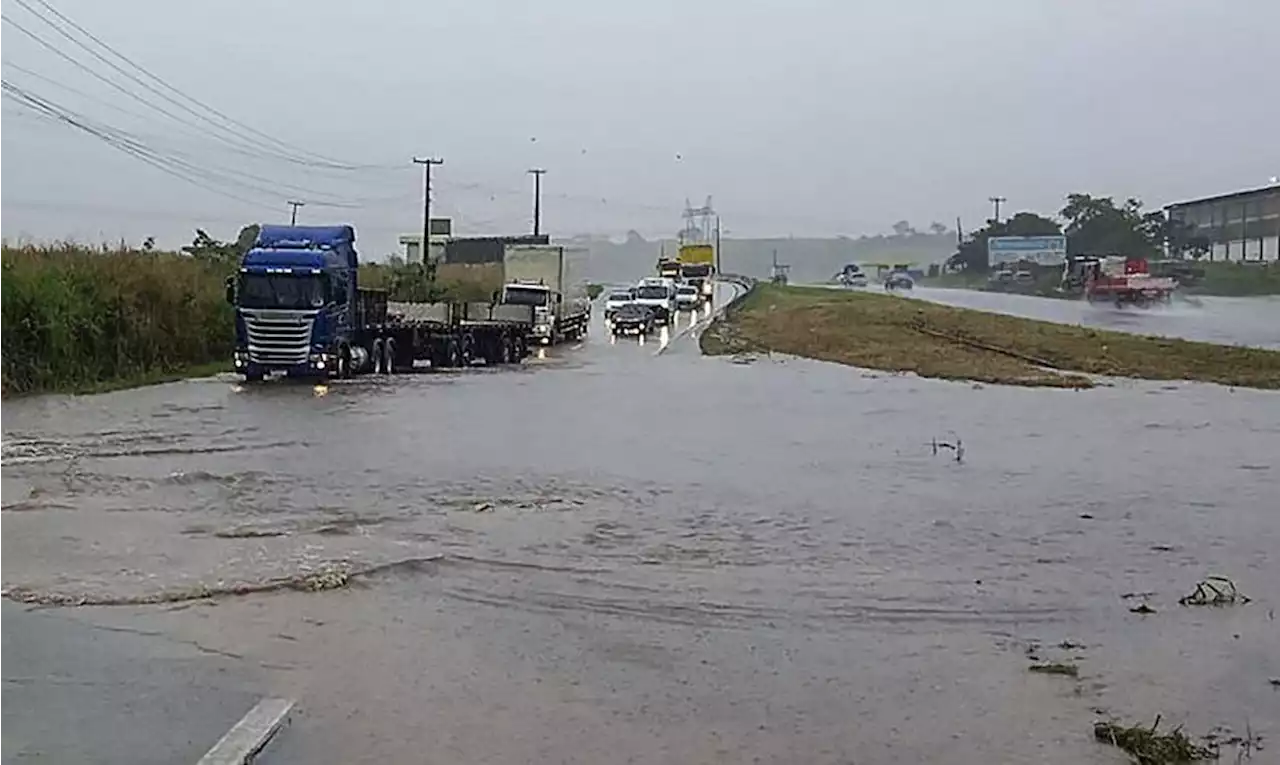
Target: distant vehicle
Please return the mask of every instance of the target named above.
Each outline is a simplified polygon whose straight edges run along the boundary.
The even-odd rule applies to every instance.
[[[713,284],[712,280],[714,269],[710,263],[682,263],[680,271],[681,278],[685,283],[698,288],[705,299],[710,299],[713,292]]]
[[[657,265],[657,272],[660,277],[675,279],[681,275],[681,264],[679,259],[675,258],[669,258],[664,256],[659,258]]]
[[[615,336],[636,335],[640,336],[647,335],[653,332],[658,324],[655,310],[648,306],[635,303],[631,303],[622,306],[613,314],[611,325],[611,331]]]
[[[1064,268],[1061,288],[1069,294],[1081,295],[1090,303],[1113,302],[1117,308],[1133,305],[1144,308],[1156,303],[1169,303],[1178,283],[1171,277],[1151,276],[1147,259],[1139,257],[1109,256],[1105,257],[1077,256],[1070,259]]]
[[[635,289],[635,297],[634,304],[647,306],[653,310],[655,321],[661,324],[667,324],[670,320],[671,315],[676,312],[676,287],[670,279],[654,278],[645,278]]]
[[[889,291],[900,290],[912,290],[914,286],[914,280],[905,272],[897,271],[889,274],[884,281],[884,288]]]
[[[604,310],[605,319],[609,320],[620,307],[630,304],[635,301],[635,295],[634,290],[628,289],[624,290],[616,290],[608,294],[605,301]]]
[[[695,310],[702,303],[702,296],[699,288],[688,284],[677,287],[675,300],[676,299],[677,310]]]
[[[834,277],[834,283],[847,287],[866,287],[868,283],[867,277],[858,265],[854,263],[849,263]]]

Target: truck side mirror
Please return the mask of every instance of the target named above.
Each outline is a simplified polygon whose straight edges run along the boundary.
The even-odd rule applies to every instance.
[[[224,283],[225,293],[225,299],[228,304],[233,305],[235,304],[235,280],[234,276],[227,276]]]

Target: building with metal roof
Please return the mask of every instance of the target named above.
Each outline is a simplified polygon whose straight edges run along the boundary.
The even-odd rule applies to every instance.
[[[1190,234],[1207,240],[1209,244],[1208,258],[1212,260],[1280,261],[1280,183],[1273,182],[1269,186],[1169,204],[1163,208],[1170,220],[1180,221],[1190,227]]]

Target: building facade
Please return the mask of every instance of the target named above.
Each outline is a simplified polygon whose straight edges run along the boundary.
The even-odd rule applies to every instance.
[[[1207,251],[1206,257],[1211,260],[1266,261],[1280,260],[1280,183],[1261,188],[1225,194],[1166,205],[1164,209],[1170,220],[1179,221],[1186,225],[1189,236],[1199,238],[1206,243]]]

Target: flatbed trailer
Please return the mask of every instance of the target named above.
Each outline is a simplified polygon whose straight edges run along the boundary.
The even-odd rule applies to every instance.
[[[432,369],[469,367],[478,362],[491,365],[518,363],[529,354],[528,335],[533,313],[531,307],[492,305],[485,303],[388,303],[382,320],[363,325],[356,330],[356,341],[366,349],[370,357],[369,371],[390,374],[411,370],[416,361],[427,361]]]

